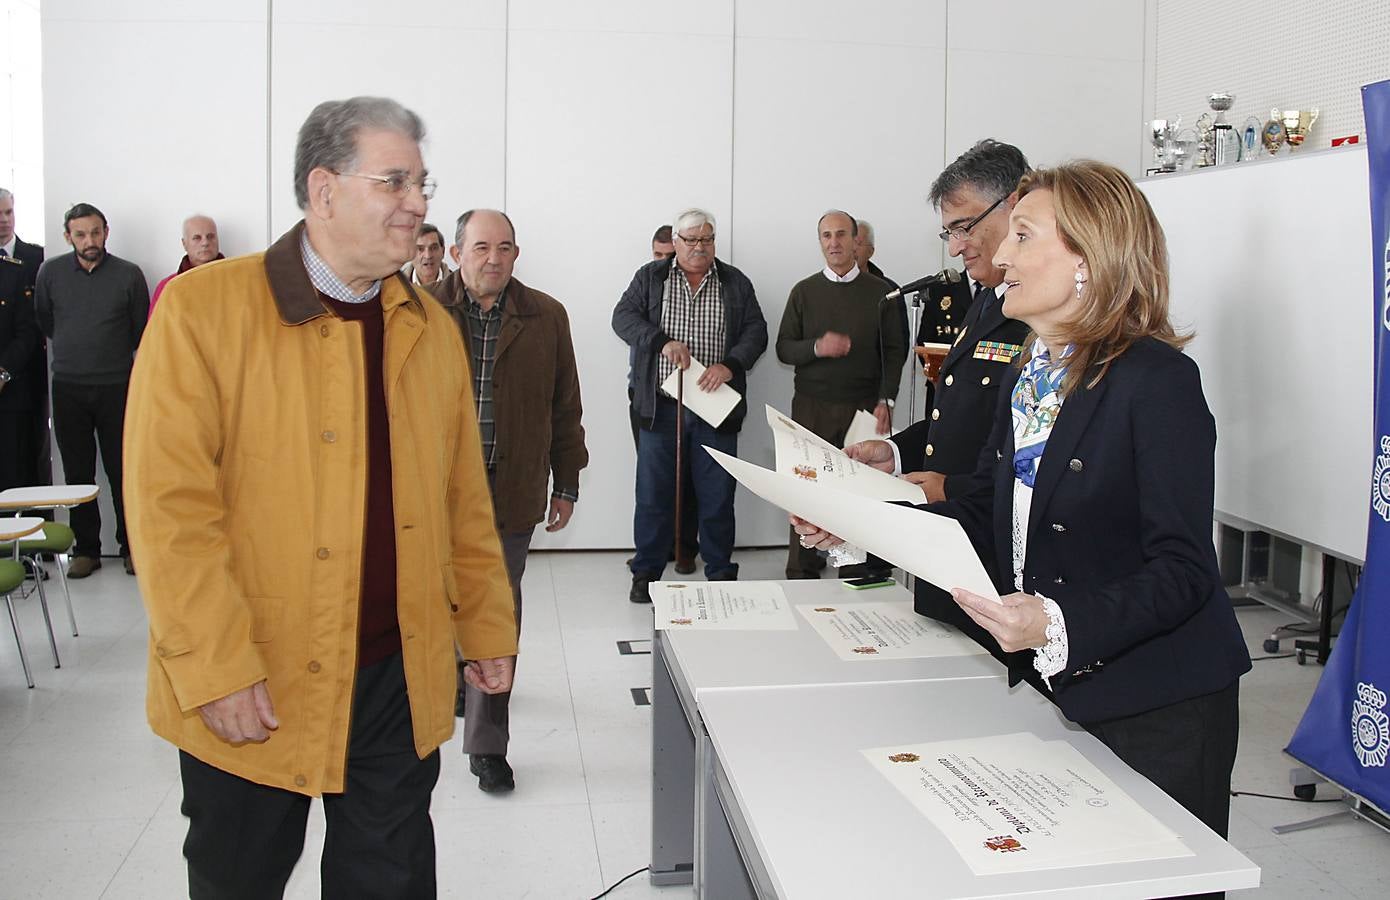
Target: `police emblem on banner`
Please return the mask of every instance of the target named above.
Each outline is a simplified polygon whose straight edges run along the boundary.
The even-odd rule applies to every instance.
[[[1388,696],[1372,684],[1362,682],[1356,685],[1357,700],[1353,702],[1351,714],[1354,750],[1362,767],[1384,767],[1390,754],[1390,718],[1384,711]]]
[[[1372,489],[1372,508],[1385,522],[1390,523],[1390,435],[1382,436],[1380,443],[1381,452],[1377,457],[1374,465]]]

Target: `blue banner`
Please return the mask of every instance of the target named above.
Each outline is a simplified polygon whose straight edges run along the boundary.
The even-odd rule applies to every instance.
[[[1390,188],[1390,80],[1362,87],[1368,149],[1374,278],[1374,467],[1370,495],[1370,520],[1365,567],[1349,611],[1320,682],[1286,751],[1315,771],[1385,811],[1390,811],[1390,711],[1386,705],[1390,686],[1390,368]]]

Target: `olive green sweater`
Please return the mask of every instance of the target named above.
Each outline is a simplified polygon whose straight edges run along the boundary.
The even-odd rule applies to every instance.
[[[907,350],[899,315],[894,304],[880,301],[892,286],[863,271],[852,282],[832,282],[820,271],[796,284],[789,294],[776,343],[778,360],[795,367],[795,392],[824,400],[857,403],[867,400],[895,399]],[[846,334],[852,339],[850,353],[840,358],[817,358],[814,351],[815,341],[828,331]]]

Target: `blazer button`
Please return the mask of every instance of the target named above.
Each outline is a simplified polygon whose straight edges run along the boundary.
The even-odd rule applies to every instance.
[[[324,337],[328,337],[330,333],[330,329],[328,325],[324,324],[320,326],[319,333]]]
[[[949,374],[944,378],[944,383],[947,387],[953,384],[953,375]]]
[[[307,778],[301,774],[297,774],[294,779],[294,782],[297,787],[305,787],[307,784]]]
[[[1003,460],[1002,451],[996,450],[996,462],[999,462]]]
[[[334,431],[330,430],[326,430],[321,433],[321,439],[326,443],[334,443],[336,440],[336,435]]]
[[[317,559],[324,560],[329,558],[331,554],[329,548],[325,547],[319,547],[316,552]]]
[[[1065,582],[1063,577],[1059,575],[1054,578],[1053,581],[1056,584],[1064,584]]]
[[[988,386],[991,380],[989,376],[982,377],[981,384],[983,386]]]
[[[932,444],[927,444],[925,448],[925,455],[929,457],[934,454],[934,448]]]
[[[1052,523],[1051,528],[1056,532],[1061,533],[1065,533],[1067,530],[1065,526],[1061,523]]]
[[[316,674],[321,671],[321,665],[317,660],[309,661],[307,668],[310,673]]]
[[[939,420],[940,416],[940,412],[939,409],[933,409],[931,417],[933,421]]]
[[[1083,462],[1078,458],[1072,458],[1068,465],[1070,470],[1074,472],[1081,472],[1084,467]]]

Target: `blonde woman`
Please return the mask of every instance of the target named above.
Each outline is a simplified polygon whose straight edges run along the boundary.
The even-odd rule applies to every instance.
[[[1180,350],[1189,338],[1178,335],[1169,321],[1167,257],[1163,233],[1147,201],[1125,174],[1106,164],[1082,160],[1025,176],[1007,235],[993,261],[1005,274],[1004,312],[1033,330],[1016,382],[1001,405],[972,493],[924,508],[959,519],[1005,595],[1001,605],[956,588],[955,602],[1008,653],[1014,682],[1031,669],[1045,681],[1062,710],[1223,837],[1227,831],[1230,780],[1238,734],[1238,680],[1251,664],[1218,570],[1212,540],[1215,425],[1204,398],[1197,365]],[[827,549],[839,540],[802,520],[793,521],[809,543]]]

